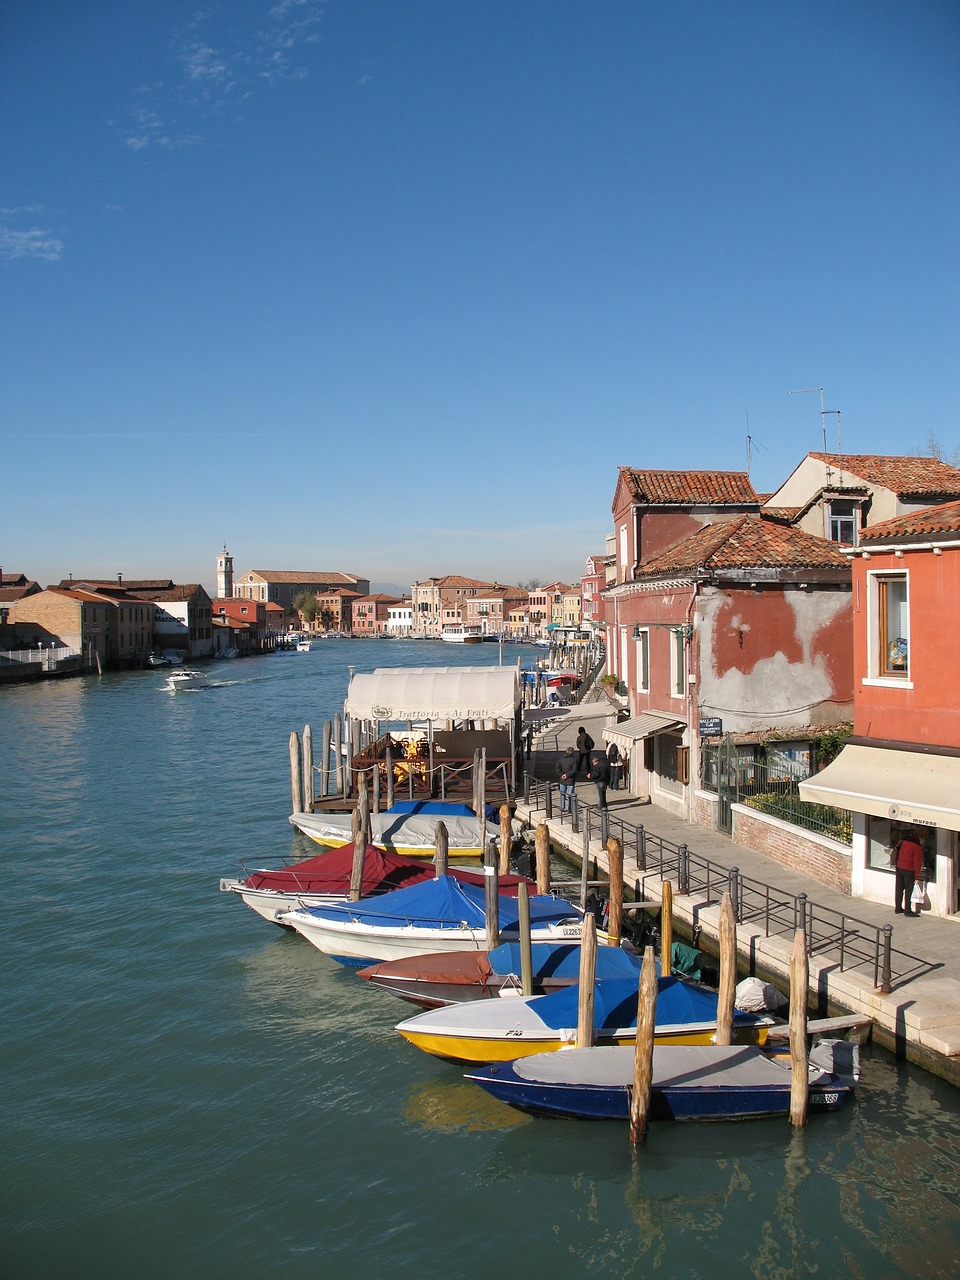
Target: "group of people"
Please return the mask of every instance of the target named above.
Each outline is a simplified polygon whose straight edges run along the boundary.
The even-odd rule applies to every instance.
[[[611,742],[605,751],[596,747],[594,741],[584,726],[579,726],[575,746],[568,747],[555,766],[555,772],[559,782],[561,815],[571,811],[576,782],[581,777],[595,783],[600,809],[607,809],[607,789],[619,790],[623,784],[623,762],[616,743]]]

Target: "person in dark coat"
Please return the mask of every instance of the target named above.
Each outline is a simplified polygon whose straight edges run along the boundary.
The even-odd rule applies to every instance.
[[[610,767],[606,755],[601,752],[594,752],[591,757],[589,770],[585,776],[596,784],[599,807],[604,811],[607,807],[606,791],[610,781]]]
[[[619,748],[615,742],[610,742],[607,749],[607,759],[609,764],[611,777],[610,782],[611,789],[621,789],[622,767],[623,769]]]
[[[576,748],[578,753],[577,768],[578,774],[588,768],[590,763],[590,754],[594,748],[594,742],[584,726],[579,726],[576,742]]]
[[[920,910],[912,910],[911,897],[915,881],[921,876],[923,865],[923,850],[916,838],[916,831],[908,828],[894,853],[895,879],[895,913],[911,917],[920,915]]]
[[[576,779],[578,771],[577,751],[574,747],[570,746],[555,764],[555,773],[559,780],[560,802],[560,815],[571,811]]]

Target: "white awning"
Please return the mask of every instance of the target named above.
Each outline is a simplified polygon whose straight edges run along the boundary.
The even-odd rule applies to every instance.
[[[801,800],[910,823],[960,831],[960,757],[940,755],[850,744],[844,747],[835,760],[819,773],[799,783]]]
[[[606,742],[616,742],[618,746],[630,750],[635,742],[650,736],[682,727],[685,723],[662,713],[648,712],[639,716],[608,727],[604,728],[601,735]]]
[[[372,721],[428,721],[497,719],[512,721],[516,709],[520,704],[520,693],[516,667],[397,668],[378,669],[372,673],[355,675],[350,682],[344,709],[354,719]]]

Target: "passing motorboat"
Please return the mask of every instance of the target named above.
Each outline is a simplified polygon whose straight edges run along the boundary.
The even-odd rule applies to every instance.
[[[197,670],[182,668],[170,672],[164,686],[167,691],[172,692],[192,691],[201,689],[209,686],[209,682],[205,674]]]

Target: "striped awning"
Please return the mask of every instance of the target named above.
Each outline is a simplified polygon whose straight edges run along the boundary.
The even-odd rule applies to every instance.
[[[616,742],[619,747],[631,749],[636,742],[659,733],[671,731],[684,726],[684,722],[662,713],[647,712],[641,715],[603,729],[602,736],[605,742]]]

